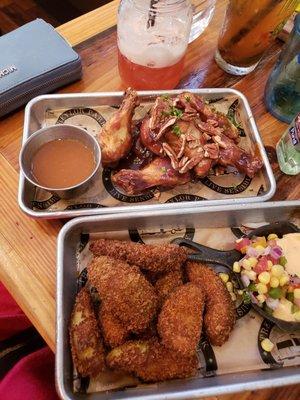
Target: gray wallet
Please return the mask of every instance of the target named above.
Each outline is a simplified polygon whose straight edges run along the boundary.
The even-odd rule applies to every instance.
[[[57,88],[80,78],[82,74],[81,60],[79,56],[72,48],[55,30],[52,26],[41,19],[37,19],[1,37],[0,38],[0,117],[17,108],[24,104],[34,97],[38,95],[51,92]]]

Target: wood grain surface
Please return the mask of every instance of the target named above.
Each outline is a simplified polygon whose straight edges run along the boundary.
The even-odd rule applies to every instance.
[[[58,21],[53,17],[46,12],[33,0],[0,0],[0,36],[13,30],[26,23],[27,23],[36,18],[42,18],[54,26],[59,25]]]
[[[18,156],[20,150],[24,112],[20,110],[0,120],[0,266],[0,278],[52,349],[55,349],[55,265],[56,236],[63,223],[59,221],[35,221],[22,214],[17,204],[18,171],[19,173]],[[219,0],[213,21],[203,35],[189,46],[183,78],[179,86],[187,88],[208,87],[232,87],[242,91],[248,99],[264,142],[268,150],[277,181],[278,188],[274,199],[300,199],[300,186],[299,177],[288,177],[283,175],[278,168],[274,146],[288,125],[278,121],[265,111],[263,100],[265,82],[273,66],[281,47],[281,43],[275,43],[265,56],[256,70],[248,76],[242,78],[228,75],[218,68],[213,59],[219,30],[224,13],[225,0]],[[58,30],[71,44],[75,45],[83,60],[83,79],[62,89],[59,93],[107,91],[124,89],[118,75],[117,63],[115,22],[118,2],[116,0],[103,7],[62,26]],[[219,400],[265,400],[269,399],[288,400],[295,400],[300,398],[299,388],[295,386],[281,389],[271,389],[267,391],[248,392],[236,395],[218,396]]]
[[[113,0],[113,1],[101,7],[71,21],[58,27],[57,30],[72,46],[74,46],[94,36],[98,33],[103,31],[115,25],[117,18],[117,9],[119,4],[119,0]]]

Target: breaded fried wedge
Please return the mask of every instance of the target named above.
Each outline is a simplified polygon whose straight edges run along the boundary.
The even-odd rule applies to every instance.
[[[106,303],[102,302],[101,306],[99,308],[98,318],[105,344],[112,348],[122,345],[126,340],[129,334],[129,333],[125,326],[121,322],[110,310]]]
[[[182,285],[183,285],[182,273],[181,269],[177,270],[176,270],[168,272],[159,278],[157,280],[154,286],[157,292],[159,300],[159,304],[162,306],[168,296],[178,287]]]
[[[205,294],[206,298],[204,321],[204,326],[208,339],[212,345],[221,346],[227,341],[234,326],[236,317],[234,304],[226,287],[220,278],[212,269],[205,265],[198,262],[187,262],[186,269],[189,280],[195,284],[199,285]]]
[[[205,300],[203,292],[198,286],[191,283],[187,283],[174,290],[166,300],[159,315],[157,328],[163,344],[169,349],[179,353],[180,355],[189,356],[195,353],[201,335],[202,327],[202,316],[204,308]]]
[[[91,299],[87,289],[84,288],[77,294],[71,318],[69,330],[70,336],[71,350],[73,362],[79,374],[84,377],[89,376],[94,376],[105,369],[105,360],[103,344],[100,335],[96,317],[93,308]]]
[[[177,269],[187,260],[187,253],[186,249],[175,244],[157,245],[149,245],[124,241],[104,239],[100,239],[92,242],[90,245],[90,249],[95,256],[103,255],[122,260],[130,264],[135,265],[144,270],[149,270],[155,272],[164,272]]]
[[[182,357],[175,352],[167,349],[155,339],[154,340],[142,341],[129,341],[121,346],[114,349],[108,354],[106,360],[107,364],[110,368],[135,374],[139,378],[146,382],[155,382],[178,378],[184,378],[194,376],[197,370],[198,364],[198,360],[195,353],[190,357]]]
[[[156,314],[157,306],[157,296],[153,287],[139,271],[138,267],[132,267],[125,262],[104,256],[100,256],[94,258],[88,267],[88,278],[91,284],[96,288],[101,299],[126,328],[128,331],[139,332],[146,329]]]

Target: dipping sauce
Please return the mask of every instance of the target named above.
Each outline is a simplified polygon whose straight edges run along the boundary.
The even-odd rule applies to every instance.
[[[31,171],[37,182],[41,185],[49,188],[60,189],[70,187],[80,183],[90,176],[95,168],[96,164],[93,151],[82,143],[81,141],[72,139],[59,139],[48,142],[40,147],[33,157],[31,165]]]

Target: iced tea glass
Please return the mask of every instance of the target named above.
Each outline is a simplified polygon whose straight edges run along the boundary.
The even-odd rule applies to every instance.
[[[188,44],[192,19],[192,8],[189,0],[122,0],[119,7],[117,32],[118,36],[118,59],[119,73],[124,84],[139,90],[172,89],[178,84],[183,70],[184,58]]]
[[[283,27],[299,3],[299,0],[229,0],[223,25],[218,42],[218,48],[215,55],[215,59],[217,63],[222,69],[231,74],[238,75],[244,75],[254,70],[261,58],[263,54]]]

